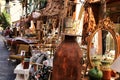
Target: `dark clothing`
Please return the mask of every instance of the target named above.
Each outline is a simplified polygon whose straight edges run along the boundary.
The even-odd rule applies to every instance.
[[[9,29],[8,28],[5,32],[5,36],[10,36],[8,37],[12,38],[12,31]]]

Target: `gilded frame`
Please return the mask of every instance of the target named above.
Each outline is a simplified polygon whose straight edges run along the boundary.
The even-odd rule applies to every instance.
[[[96,32],[100,30],[105,30],[111,33],[111,35],[112,35],[116,45],[115,48],[115,60],[117,58],[119,50],[118,52],[118,46],[117,42],[118,44],[117,37],[118,37],[115,31],[115,24],[111,21],[109,17],[107,18],[106,18],[102,20],[100,20],[98,24],[95,28],[91,28],[91,31],[89,33],[91,34],[89,35],[87,41],[88,39],[88,43],[87,50],[88,54],[87,55],[90,66],[91,67],[93,67],[92,62],[90,56],[90,48],[91,42]]]

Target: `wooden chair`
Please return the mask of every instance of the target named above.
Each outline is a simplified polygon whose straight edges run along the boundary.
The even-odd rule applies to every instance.
[[[25,52],[29,52],[29,45],[23,44],[19,44],[17,51],[14,53],[14,52],[10,54],[9,59],[11,59],[22,60],[22,58],[21,51],[24,50]]]

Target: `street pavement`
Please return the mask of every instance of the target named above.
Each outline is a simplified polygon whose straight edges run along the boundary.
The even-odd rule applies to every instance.
[[[14,68],[16,67],[16,63],[8,60],[9,55],[9,51],[7,49],[4,44],[4,38],[3,35],[2,37],[0,33],[0,80],[14,80],[16,75],[14,73]]]

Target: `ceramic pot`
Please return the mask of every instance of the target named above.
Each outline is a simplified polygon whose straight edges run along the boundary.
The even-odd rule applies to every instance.
[[[103,76],[102,80],[111,80],[111,76],[112,78],[111,73],[111,69],[106,69],[108,70],[102,70],[103,72]]]
[[[74,35],[65,35],[65,38],[64,39],[58,47],[55,53],[54,59],[53,62],[53,67],[52,80],[81,80],[81,72],[82,64],[80,63],[82,58],[82,52],[79,45],[76,40],[76,36]]]
[[[103,74],[101,70],[100,71],[96,65],[95,67],[89,70],[88,75],[90,80],[102,80]]]

